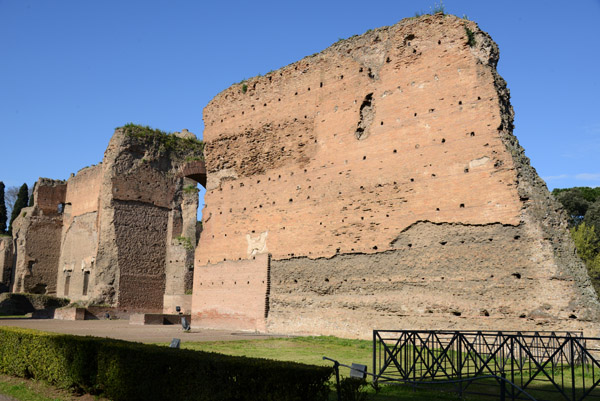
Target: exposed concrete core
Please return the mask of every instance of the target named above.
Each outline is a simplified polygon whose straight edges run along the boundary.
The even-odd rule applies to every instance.
[[[217,264],[232,266],[261,254],[271,253],[271,300],[266,324],[269,331],[367,337],[373,328],[583,329],[595,336],[600,307],[582,262],[577,258],[567,230],[565,217],[528,161],[512,132],[513,113],[506,84],[495,70],[499,54],[496,44],[475,23],[452,16],[434,15],[411,19],[340,42],[323,51],[267,75],[249,80],[246,91],[236,84],[215,97],[204,110],[207,180],[202,238],[196,251],[192,322],[202,327],[201,312],[209,294],[198,286]],[[468,46],[466,28],[475,33],[476,46]]]
[[[169,309],[173,300],[185,300],[185,294],[192,289],[193,254],[196,243],[196,213],[198,205],[197,182],[187,177],[192,176],[200,182],[206,182],[202,158],[202,147],[187,130],[171,135],[139,128],[127,126],[116,130],[105,153],[103,162],[98,165],[84,168],[65,182],[40,179],[34,190],[34,207],[26,208],[16,222],[14,239],[17,246],[14,291],[39,292],[68,297],[74,301],[105,304],[135,310],[163,312],[164,297],[169,296]]]

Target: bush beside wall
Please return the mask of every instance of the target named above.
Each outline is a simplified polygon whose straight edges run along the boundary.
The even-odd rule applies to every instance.
[[[116,340],[47,333],[34,330],[6,327],[0,327],[0,373],[42,380],[62,388],[102,395],[113,400],[271,400],[276,401],[327,400],[329,390],[327,382],[332,372],[331,368],[253,358],[235,357],[219,354],[170,348]]]

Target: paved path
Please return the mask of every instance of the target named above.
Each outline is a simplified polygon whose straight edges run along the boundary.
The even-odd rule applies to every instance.
[[[14,326],[52,332],[113,338],[146,343],[169,342],[174,338],[180,338],[182,342],[191,341],[219,341],[272,338],[272,335],[257,334],[249,332],[238,332],[225,330],[192,329],[191,332],[184,332],[180,325],[130,325],[128,320],[100,320],[68,321],[49,319],[20,319],[0,319],[0,326]]]

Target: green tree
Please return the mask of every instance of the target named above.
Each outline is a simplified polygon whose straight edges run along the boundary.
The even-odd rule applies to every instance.
[[[10,222],[8,232],[9,230],[9,234],[12,234],[12,225],[14,221],[19,215],[22,209],[28,206],[28,187],[25,182],[20,188],[14,205],[12,210]]]
[[[587,225],[595,228],[596,233],[600,233],[600,199],[599,199],[589,206],[586,212],[583,220]]]
[[[7,212],[5,201],[5,185],[1,180],[0,183],[0,234],[6,234]]]
[[[589,226],[584,222],[570,230],[572,238],[576,246],[579,257],[587,264],[595,260],[600,252],[600,243],[596,232],[594,226]]]
[[[553,193],[558,201],[563,205],[569,216],[569,225],[572,227],[578,225],[583,219],[590,205],[590,201],[585,198],[583,192],[578,188],[571,188],[564,190],[554,190]]]

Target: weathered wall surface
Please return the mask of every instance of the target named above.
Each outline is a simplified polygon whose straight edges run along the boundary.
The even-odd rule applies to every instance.
[[[5,292],[9,291],[12,273],[13,259],[13,241],[11,237],[0,237],[0,292]]]
[[[194,318],[199,316],[196,299],[205,266],[243,259],[262,253],[272,253],[272,303],[268,323],[270,330],[281,332],[331,333],[364,337],[374,326],[428,328],[493,328],[554,327],[587,328],[598,319],[599,305],[581,261],[576,256],[558,208],[512,134],[512,111],[505,83],[496,72],[498,46],[472,22],[449,16],[436,15],[407,20],[336,44],[330,48],[270,74],[227,89],[210,102],[204,110],[207,178],[203,230],[195,262]],[[467,45],[466,26],[475,33],[476,46]]]
[[[101,163],[81,170],[66,182],[41,179],[34,189],[34,207],[24,209],[22,216],[15,222],[16,264],[15,291],[55,293],[79,302],[109,304],[123,308],[153,312],[162,312],[168,272],[170,276],[169,296],[183,297],[187,289],[191,289],[190,279],[196,242],[196,212],[198,201],[196,182],[186,178],[188,174],[205,181],[202,157],[202,146],[193,135],[185,130],[181,133],[168,134],[145,127],[128,125],[115,131]],[[167,270],[167,249],[176,257]]]
[[[222,328],[242,330],[266,330],[265,319],[269,309],[269,288],[270,256],[266,254],[260,254],[247,260],[235,261],[225,261],[212,265],[201,267],[199,273],[200,280],[192,297],[194,315],[196,320],[193,321],[194,326],[209,328]]]
[[[62,215],[58,205],[65,203],[66,185],[64,181],[40,178],[33,189],[34,205],[23,209],[20,216],[16,218],[13,224],[13,236],[15,247],[15,264],[12,291],[56,295],[57,271],[60,255],[62,224]]]

